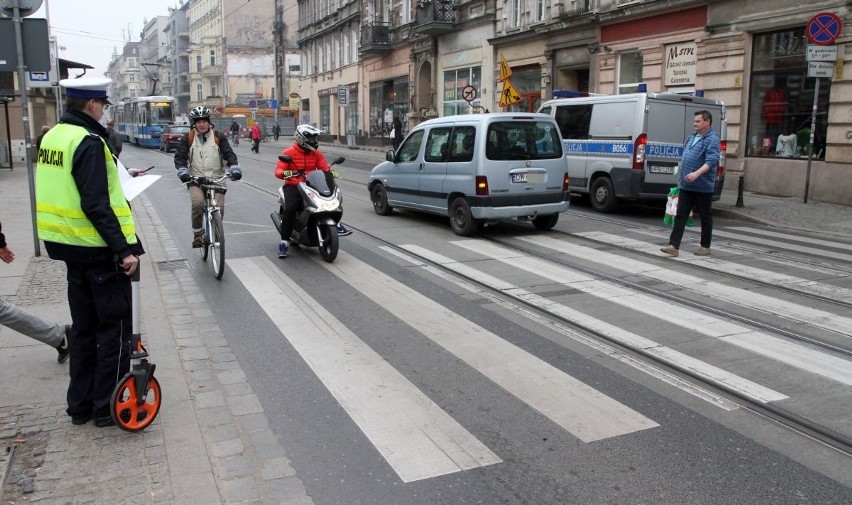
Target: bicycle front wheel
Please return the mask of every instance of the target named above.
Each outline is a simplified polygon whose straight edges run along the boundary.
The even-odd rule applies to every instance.
[[[202,215],[202,221],[203,237],[202,244],[200,249],[201,259],[204,261],[206,261],[208,257],[209,247],[210,242],[209,223],[208,215],[206,209]]]
[[[221,279],[224,272],[225,252],[225,238],[223,228],[222,219],[219,212],[215,212],[211,215],[210,230],[210,241],[211,263],[216,279]]]

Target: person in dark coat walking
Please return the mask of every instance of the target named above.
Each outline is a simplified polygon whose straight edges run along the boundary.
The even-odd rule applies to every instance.
[[[393,122],[393,126],[394,136],[392,140],[394,150],[397,150],[403,138],[402,124],[399,118],[396,116]]]
[[[273,127],[273,133],[275,142],[276,141],[278,141],[280,134],[280,127],[278,123],[279,122],[276,122]]]
[[[118,159],[123,148],[122,142],[114,128],[114,120],[109,120],[107,124],[108,144],[112,152],[116,159]]]

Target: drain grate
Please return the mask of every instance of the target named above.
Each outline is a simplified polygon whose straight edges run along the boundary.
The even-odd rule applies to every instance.
[[[173,260],[158,262],[156,264],[159,271],[173,271],[183,269],[189,269],[190,267],[186,259],[181,259],[179,260]]]

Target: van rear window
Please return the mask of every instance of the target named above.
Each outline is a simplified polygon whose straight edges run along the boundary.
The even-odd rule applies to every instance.
[[[519,160],[552,159],[562,157],[562,147],[558,129],[550,121],[501,121],[492,123],[488,127],[486,150],[486,157],[491,160]]]

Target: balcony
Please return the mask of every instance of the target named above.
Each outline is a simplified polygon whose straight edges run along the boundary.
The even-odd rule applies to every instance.
[[[413,28],[413,33],[423,35],[438,36],[452,32],[454,28],[455,19],[454,0],[422,0],[417,4],[415,22]]]
[[[372,54],[383,54],[389,52],[391,48],[390,24],[383,22],[365,23],[361,28],[360,51],[361,55]]]
[[[222,67],[218,65],[210,65],[203,67],[202,72],[202,76],[222,76]]]

